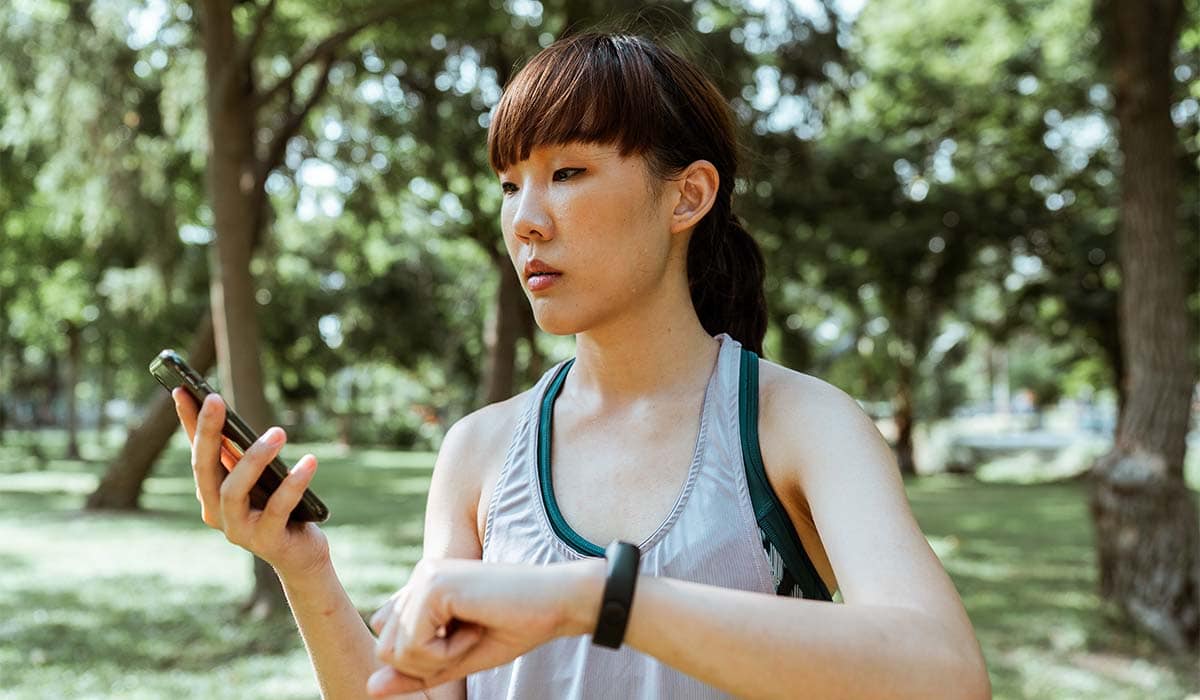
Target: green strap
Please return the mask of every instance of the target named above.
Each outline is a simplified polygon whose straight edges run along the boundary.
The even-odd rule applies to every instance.
[[[739,417],[743,459],[756,522],[779,553],[787,569],[808,597],[827,601],[833,599],[808,556],[799,537],[766,476],[760,452],[758,433],[758,356],[751,351],[743,349],[739,377]],[[543,500],[552,530],[569,546],[585,556],[604,557],[604,548],[590,542],[574,531],[566,521],[555,500],[550,467],[553,406],[563,387],[567,374],[573,363],[572,359],[563,364],[551,381],[541,403],[537,437],[537,468]]]
[[[561,539],[578,552],[588,556],[601,557],[605,556],[605,549],[590,542],[574,531],[565,520],[557,504],[552,486],[551,472],[550,468],[552,423],[554,403],[561,391],[568,372],[574,361],[573,357],[561,367],[553,378],[542,401],[538,426],[537,470],[544,504],[553,530]]]
[[[800,586],[806,597],[830,601],[832,597],[805,550],[801,541],[783,506],[767,478],[761,455],[758,431],[758,355],[743,347],[739,375],[739,417],[743,459],[754,512],[758,524],[780,555],[786,568]]]

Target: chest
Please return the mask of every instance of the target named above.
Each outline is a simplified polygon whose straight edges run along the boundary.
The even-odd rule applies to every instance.
[[[553,424],[549,470],[554,501],[569,527],[589,542],[603,547],[616,538],[640,544],[649,539],[668,518],[682,495],[693,461],[697,456],[701,406],[698,399],[694,405],[676,405],[664,406],[641,417],[609,420],[578,420],[568,415],[558,416]]]

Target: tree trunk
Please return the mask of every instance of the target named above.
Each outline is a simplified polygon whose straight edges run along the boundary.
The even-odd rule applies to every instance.
[[[101,311],[97,328],[100,333],[99,338],[101,357],[98,372],[98,385],[96,444],[103,454],[108,444],[108,432],[110,425],[108,417],[107,408],[113,394],[113,375],[112,344],[105,329],[111,318],[108,306],[102,301],[98,301]]]
[[[2,288],[0,288],[0,446],[5,443],[8,416],[7,409],[7,397],[11,394],[12,376],[7,370],[8,358],[10,347],[8,331],[9,327],[7,304],[7,298]],[[0,233],[0,239],[4,238]]]
[[[357,411],[358,401],[358,388],[356,378],[353,374],[349,377],[346,408],[338,419],[339,425],[339,443],[342,447],[349,448],[353,441],[352,429],[353,423],[359,416]]]
[[[1102,329],[1096,338],[1113,373],[1113,379],[1117,394],[1117,415],[1121,414],[1124,410],[1127,394],[1128,380],[1124,354],[1121,344],[1121,325],[1116,307],[1120,303],[1118,298],[1114,302],[1110,320],[1103,324]]]
[[[112,356],[110,343],[102,337],[101,342],[101,363],[98,368],[98,389],[97,410],[96,445],[103,450],[108,447],[108,435],[110,424],[107,412],[107,407],[112,396]]]
[[[67,359],[65,388],[66,400],[66,418],[68,439],[66,453],[66,458],[76,460],[81,458],[78,442],[78,403],[76,393],[79,380],[82,350],[81,339],[81,330],[76,323],[68,321],[65,325],[65,332],[67,339]]]
[[[909,363],[902,361],[898,364],[896,394],[893,401],[893,412],[897,433],[895,448],[899,469],[902,475],[916,476],[916,472],[912,441],[914,424],[913,387],[913,375],[914,369]]]
[[[524,315],[531,313],[519,278],[506,256],[492,256],[493,265],[499,276],[499,280],[494,317],[489,320],[484,339],[488,349],[487,367],[482,394],[482,403],[486,405],[509,398],[514,394],[516,345],[526,325]]]
[[[120,451],[111,463],[96,489],[86,500],[85,510],[129,510],[138,508],[143,485],[171,437],[180,426],[171,396],[164,391],[157,391],[141,423],[129,432]],[[186,359],[193,368],[203,375],[212,367],[215,357],[211,316],[206,314],[195,334],[187,352]]]
[[[804,329],[791,329],[788,325],[788,318],[792,313],[781,304],[773,304],[771,307],[773,320],[779,332],[779,356],[776,361],[785,366],[800,371],[812,371],[812,349],[810,340],[805,334]]]
[[[1200,650],[1200,519],[1182,474],[1191,397],[1196,376],[1192,361],[1191,329],[1185,302],[1186,293],[1176,228],[1177,181],[1176,134],[1169,117],[1172,56],[1183,6],[1179,0],[1112,0],[1097,6],[1112,66],[1120,144],[1124,162],[1118,244],[1122,276],[1119,311],[1128,386],[1113,449],[1094,465],[1090,507],[1096,530],[1100,594],[1167,649],[1179,652]]]
[[[60,425],[57,413],[57,406],[62,388],[62,379],[60,369],[60,360],[57,354],[50,354],[47,360],[46,386],[39,412],[39,416],[35,423],[36,427],[50,427]]]
[[[1011,426],[1010,419],[1012,413],[1011,392],[1011,383],[1008,365],[1008,351],[1006,343],[993,343],[989,345],[987,356],[990,385],[990,401],[993,408],[993,413],[999,413],[1006,416],[1006,425]]]
[[[255,92],[248,64],[239,60],[241,46],[233,25],[232,0],[206,0],[201,11],[206,72],[206,101],[208,122],[207,187],[214,218],[215,243],[210,248],[210,290],[215,348],[223,398],[256,432],[262,432],[274,422],[265,398],[259,355],[259,331],[250,261],[263,221],[261,214],[263,203],[254,138],[256,117]],[[270,567],[255,560],[255,588],[243,608],[257,615],[275,614],[287,610],[282,587]]]

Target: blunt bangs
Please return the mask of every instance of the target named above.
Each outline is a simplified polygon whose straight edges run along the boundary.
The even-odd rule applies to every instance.
[[[615,145],[623,156],[644,153],[660,140],[671,107],[660,93],[650,55],[637,37],[587,33],[569,37],[553,44],[535,56],[506,86],[488,130],[488,151],[491,168],[500,172],[527,158],[535,147],[579,142]]]

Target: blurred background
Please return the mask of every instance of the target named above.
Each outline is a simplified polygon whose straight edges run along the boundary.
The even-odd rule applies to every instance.
[[[322,461],[314,487],[334,512],[326,527],[345,586],[366,615],[403,583],[420,553],[424,502],[435,451],[449,424],[469,411],[527,388],[550,364],[573,354],[573,340],[539,332],[500,242],[498,185],[484,152],[489,113],[515,69],[558,36],[589,28],[620,28],[656,36],[700,63],[733,103],[745,152],[734,204],[769,260],[767,358],[827,380],[858,398],[896,450],[916,516],[968,605],[999,698],[1200,698],[1200,540],[1195,321],[1200,310],[1200,3],[1196,0],[707,0],[654,2],[539,0],[10,0],[0,3],[0,698],[317,697],[316,683],[271,571],[200,523],[186,442],[167,395],[145,368],[163,347],[185,354],[256,428],[285,426],[289,462],[310,451]]]

